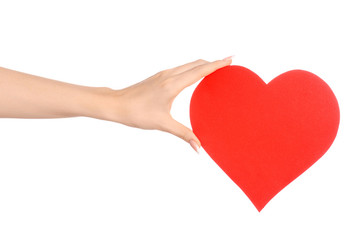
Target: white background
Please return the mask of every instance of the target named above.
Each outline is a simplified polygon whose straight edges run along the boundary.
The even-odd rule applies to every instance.
[[[147,78],[159,71],[201,58],[211,61],[236,54],[233,64],[245,66],[255,72],[267,82],[287,70],[302,69],[315,73],[330,85],[340,103],[341,121],[337,138],[328,152],[306,172],[282,191],[259,213],[245,195],[203,151],[198,156],[188,144],[168,133],[130,128],[116,123],[81,117],[62,119],[0,119],[0,239],[193,239],[355,239],[362,239],[362,196],[361,111],[362,107],[361,34],[362,17],[360,1],[195,1],[41,1],[0,1],[0,66],[49,78],[82,85],[122,88]],[[181,93],[176,99],[171,113],[179,121],[190,127],[189,114],[189,102],[196,83]]]

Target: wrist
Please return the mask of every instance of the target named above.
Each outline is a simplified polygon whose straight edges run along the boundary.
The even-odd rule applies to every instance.
[[[90,87],[88,93],[89,93],[87,98],[84,102],[84,106],[82,108],[82,116],[111,121],[113,113],[115,107],[115,103],[114,96],[117,90],[112,89],[107,87]]]

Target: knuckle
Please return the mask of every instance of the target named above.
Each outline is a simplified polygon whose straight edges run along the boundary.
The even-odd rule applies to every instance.
[[[218,63],[219,66],[224,66],[229,64],[227,62],[223,60],[219,60]]]
[[[208,62],[202,59],[199,59],[194,62],[201,64],[206,63]]]
[[[181,137],[181,139],[185,140],[183,141],[188,141],[189,137],[188,138],[189,134],[187,132],[183,132],[185,133],[182,133],[180,137]]]
[[[184,135],[184,140],[188,142],[192,139],[193,135],[191,134],[193,133],[188,130],[187,129]]]
[[[167,69],[160,71],[155,75],[158,77],[162,77],[167,76],[167,75],[169,72],[169,70]]]

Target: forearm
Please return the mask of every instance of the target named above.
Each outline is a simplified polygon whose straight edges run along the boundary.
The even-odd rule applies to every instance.
[[[90,87],[72,84],[45,78],[24,73],[0,67],[0,118],[57,118],[83,116],[102,119],[106,119],[107,111],[106,107],[109,100],[109,94],[112,90],[108,88],[98,87]]]

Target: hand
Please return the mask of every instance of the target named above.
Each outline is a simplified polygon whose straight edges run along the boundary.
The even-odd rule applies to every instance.
[[[170,113],[172,104],[176,96],[185,88],[193,84],[205,76],[210,74],[216,70],[231,64],[232,55],[230,57],[212,62],[205,61],[200,59],[174,68],[163,70],[148,78],[138,83],[126,88],[119,90],[113,90],[112,97],[111,112],[107,120],[121,123],[133,127],[144,129],[155,129],[168,132],[186,141],[198,152],[198,148],[202,145],[191,129],[190,129],[173,119]]]

